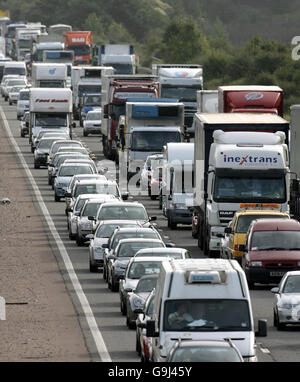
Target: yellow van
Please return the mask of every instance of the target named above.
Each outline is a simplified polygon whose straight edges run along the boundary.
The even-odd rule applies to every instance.
[[[235,259],[241,261],[243,252],[237,250],[240,244],[244,244],[247,232],[250,224],[253,220],[263,218],[290,218],[288,213],[281,212],[275,209],[272,209],[273,205],[271,203],[268,208],[254,208],[245,204],[245,208],[244,206],[243,209],[236,212],[232,220],[229,224],[225,229],[225,234],[229,235],[227,242],[227,247],[225,250],[229,258]]]

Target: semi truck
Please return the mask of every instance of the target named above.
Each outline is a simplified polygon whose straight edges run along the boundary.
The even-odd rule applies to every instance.
[[[92,31],[69,31],[65,33],[65,49],[74,51],[74,65],[90,65],[92,57]]]
[[[128,181],[133,176],[140,173],[148,156],[153,154],[162,152],[164,146],[169,142],[179,142],[183,141],[184,135],[184,107],[183,103],[175,102],[171,99],[160,99],[150,100],[132,99],[128,98],[126,104],[126,121],[123,127],[119,126],[119,136],[116,137],[119,144],[118,157],[120,166],[126,167]]]
[[[218,100],[218,111],[221,113],[236,112],[240,113],[244,112],[273,113],[283,117],[283,90],[277,86],[268,86],[246,85],[244,86],[222,86],[218,88],[219,99]]]
[[[175,230],[178,224],[192,224],[192,214],[189,207],[193,205],[193,179],[194,157],[194,143],[189,143],[183,142],[179,143],[173,142],[168,142],[163,149],[163,165],[160,195],[163,214],[168,220],[168,227]]]
[[[257,113],[229,113],[207,114],[196,113],[195,117],[194,176],[194,191],[193,218],[198,236],[198,244],[205,254],[212,257],[219,255],[220,243],[220,238],[224,233],[224,228],[230,221],[237,210],[241,209],[244,203],[250,203],[260,205],[264,203],[275,203],[279,211],[289,212],[290,191],[289,158],[288,146],[289,142],[289,122],[275,114]]]
[[[48,88],[65,88],[67,81],[67,66],[64,64],[37,63],[33,63],[32,68],[32,83],[33,87]]]
[[[73,111],[74,119],[80,120],[81,107],[80,103],[82,99],[83,95],[92,94],[97,94],[101,95],[102,89],[102,79],[104,75],[108,75],[113,73],[113,67],[86,66],[73,66],[71,76],[71,88],[73,92]],[[101,105],[99,103],[99,108]]]
[[[127,98],[159,98],[159,85],[157,76],[145,75],[104,75],[102,78],[102,95],[101,99],[102,107],[102,119],[101,128],[103,151],[106,158],[117,160],[116,133],[120,116],[125,115],[126,111],[125,106]]]
[[[201,65],[185,64],[152,64],[152,71],[153,75],[157,75],[159,77],[160,87],[160,93],[161,97],[178,99],[179,101],[184,103],[185,107],[185,124],[187,128],[192,126],[194,113],[197,111],[197,99],[196,92],[203,89],[203,70]]]
[[[60,130],[67,133],[72,139],[72,128],[76,127],[76,124],[72,123],[72,93],[70,89],[36,88],[31,88],[29,92],[29,108],[30,116],[28,124],[29,130],[29,142],[33,148],[33,142],[41,130],[44,129],[51,131],[51,129]]]
[[[31,45],[31,40],[35,38],[39,35],[41,34],[41,30],[37,28],[37,29],[28,27],[28,28],[21,29],[21,28],[16,30],[16,37],[15,42],[13,46],[13,50],[12,54],[14,58],[18,61],[23,61],[26,54],[30,53]]]
[[[117,44],[109,44],[105,45],[101,45],[101,46],[98,52],[98,65],[103,66],[109,66],[114,68],[114,74],[135,74],[136,72],[135,56],[134,51],[134,47],[131,45],[121,44],[123,45]]]

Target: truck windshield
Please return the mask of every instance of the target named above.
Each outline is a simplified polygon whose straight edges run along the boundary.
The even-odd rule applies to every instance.
[[[197,92],[198,90],[202,90],[202,88],[199,84],[199,86],[189,86],[191,87],[183,86],[163,86],[161,90],[161,97],[164,98],[172,98],[177,99],[180,101],[185,101],[196,102],[197,100]]]
[[[117,74],[134,74],[133,71],[133,65],[129,64],[106,63],[105,66],[110,66],[114,68],[114,73]]]
[[[258,215],[252,214],[250,215],[243,215],[239,217],[236,229],[236,233],[247,233],[249,226],[252,221],[257,219],[268,218],[288,218],[288,216],[276,214],[271,215],[265,214],[260,214]]]
[[[244,300],[222,299],[186,299],[184,300],[168,300],[165,302],[163,326],[165,331],[247,331],[251,330],[251,322],[248,301]]]
[[[216,176],[214,191],[214,201],[219,202],[261,202],[284,203],[286,200],[286,189],[284,176],[277,178],[271,178],[249,177],[245,178],[237,177],[224,177]]]
[[[69,50],[73,50],[75,56],[86,56],[90,54],[90,49],[89,45],[70,45],[66,48]]]
[[[21,39],[23,40],[19,40],[19,48],[22,49],[30,49],[31,45],[31,40],[29,39]]]
[[[67,127],[67,114],[65,113],[36,113],[35,116],[35,125],[38,126],[48,126]]]
[[[83,96],[85,92],[86,93],[88,94],[95,93],[101,93],[101,85],[86,84],[82,85],[84,84],[78,86],[78,93],[79,97]]]
[[[277,229],[273,231],[254,231],[252,236],[251,245],[251,250],[255,251],[266,250],[300,250],[300,231],[278,231]]]
[[[29,92],[26,91],[22,92],[22,90],[19,94],[19,100],[29,100]]]
[[[64,81],[60,80],[40,80],[40,83],[39,87],[44,88],[64,88]]]
[[[163,148],[163,146],[170,142],[181,142],[181,136],[179,132],[175,131],[137,131],[132,133],[132,141],[131,150],[134,151],[151,152],[156,151],[160,152]]]
[[[89,96],[85,96],[83,100],[83,105],[88,106],[100,106],[101,104],[101,95],[87,95]]]

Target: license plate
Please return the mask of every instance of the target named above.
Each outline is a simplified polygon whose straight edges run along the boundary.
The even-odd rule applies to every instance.
[[[270,272],[270,276],[276,276],[274,277],[282,276],[286,273],[282,271],[272,271],[274,272]]]

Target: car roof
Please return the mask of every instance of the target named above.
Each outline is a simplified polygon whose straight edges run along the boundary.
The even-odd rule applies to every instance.
[[[267,209],[249,209],[245,210],[242,210],[238,211],[235,213],[237,217],[241,216],[242,215],[263,215],[267,214],[272,215],[278,215],[283,216],[281,215],[287,216],[289,217],[290,215],[286,212],[282,212],[277,210]]]
[[[103,184],[116,185],[116,182],[114,181],[108,180],[107,178],[105,179],[95,179],[85,180],[79,181],[79,180],[76,182],[76,186],[78,184],[82,185],[95,184]]]
[[[80,179],[83,178],[87,177],[93,179],[101,179],[105,180],[108,179],[104,176],[106,175],[96,174],[76,174],[78,175],[74,175],[75,181],[81,183],[84,181]],[[86,180],[90,180],[88,179],[83,179]]]
[[[135,262],[143,262],[158,261],[160,262],[168,260],[167,261],[170,259],[167,257],[158,257],[152,256],[146,257],[146,256],[144,257],[132,257],[130,261],[130,263]]]
[[[108,199],[112,198],[110,199],[116,198],[113,195],[109,194],[83,194],[79,195],[76,199],[97,199],[101,198]]]
[[[179,344],[178,343],[178,347],[182,348],[183,347],[191,347],[200,346],[213,347],[217,346],[222,347],[232,347],[229,342],[230,341],[222,340],[181,340]]]
[[[140,206],[144,208],[145,208],[143,204],[138,202],[126,202],[122,201],[121,203],[123,207],[134,206]],[[104,205],[106,207],[114,204],[116,203],[106,203],[101,206],[103,209]]]
[[[135,220],[123,220],[114,219],[110,220],[104,220],[99,222],[98,227],[104,224],[118,224],[122,225],[129,224],[136,224],[137,226],[141,226],[139,221]]]
[[[288,219],[264,218],[262,219],[258,219],[253,221],[252,224],[252,231],[267,231],[265,230],[272,231],[300,231],[300,223],[297,221],[293,219]]]
[[[148,238],[150,239],[144,238],[129,238],[127,239],[122,239],[120,240],[118,245],[120,245],[124,243],[138,242],[142,242],[157,243],[162,243],[162,240],[158,239]]]
[[[138,233],[139,232],[155,232],[154,227],[153,228],[149,227],[136,227],[138,228],[132,227],[121,227],[116,229],[114,233],[127,233],[134,232]]]
[[[79,165],[89,165],[89,162],[88,161],[84,162],[78,161],[80,162],[75,162],[75,161],[73,162],[67,162],[67,163],[65,162],[60,165],[60,167],[69,167]]]
[[[173,247],[169,247],[165,248],[147,248],[141,249],[137,252],[140,253],[145,253],[149,252],[153,253],[157,252],[176,253],[182,253],[183,251],[187,251],[187,250],[183,248]]]

